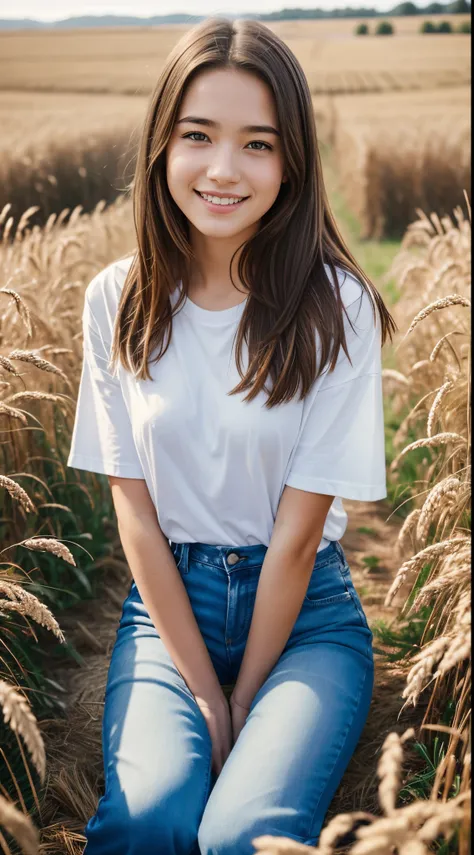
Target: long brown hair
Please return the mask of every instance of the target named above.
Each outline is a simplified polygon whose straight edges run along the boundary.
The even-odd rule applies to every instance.
[[[137,248],[123,286],[115,322],[111,356],[112,365],[118,360],[139,379],[151,379],[148,364],[152,351],[155,363],[165,354],[171,340],[173,315],[179,310],[187,295],[189,266],[193,256],[187,220],[169,192],[166,179],[165,150],[171,136],[185,89],[198,72],[212,68],[240,69],[252,72],[270,87],[276,107],[287,176],[273,205],[261,219],[259,230],[243,245],[238,264],[238,276],[249,292],[236,335],[236,362],[241,380],[228,395],[250,390],[244,401],[254,399],[264,386],[269,374],[274,384],[265,405],[269,407],[293,399],[301,383],[300,399],[304,398],[331,356],[330,371],[334,368],[341,345],[349,359],[345,337],[336,265],[352,273],[372,296],[373,309],[380,312],[382,344],[397,328],[378,291],[363,272],[344,243],[331,212],[325,190],[310,90],[302,67],[287,45],[262,23],[253,20],[210,17],[187,31],[170,53],[152,95],[142,133],[133,185],[133,206]],[[242,344],[245,337],[248,345],[248,371],[242,374]],[[173,309],[169,298],[181,280],[182,291]],[[316,365],[315,329],[320,334],[321,362]],[[332,271],[334,290],[328,278],[324,264]]]

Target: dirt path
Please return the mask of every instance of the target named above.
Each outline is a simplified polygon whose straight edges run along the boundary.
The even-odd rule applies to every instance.
[[[89,817],[95,812],[99,796],[103,791],[103,778],[101,744],[101,725],[107,672],[123,602],[128,592],[131,577],[127,565],[118,562],[104,569],[104,593],[94,601],[89,601],[56,617],[68,640],[73,642],[84,659],[83,666],[73,662],[49,675],[66,688],[67,713],[65,719],[41,721],[41,728],[45,739],[48,762],[48,781],[42,804],[42,850],[49,855],[81,854],[85,841],[82,831]],[[404,702],[402,694],[406,679],[398,666],[387,666],[383,656],[375,654],[376,668],[374,693],[370,713],[361,738],[327,814],[327,820],[337,813],[360,809],[379,814],[376,770],[381,746],[388,732],[394,730],[402,734],[409,725],[415,726],[421,719],[423,708],[406,708],[397,723],[397,716]],[[343,501],[350,521],[341,542],[349,564],[353,581],[359,594],[370,625],[381,617],[391,624],[398,611],[399,605],[384,606],[385,595],[399,566],[395,546],[400,524],[399,518],[391,517],[392,507],[384,501],[368,503]],[[352,838],[340,842],[342,853]],[[397,599],[397,604],[403,602],[406,590]],[[374,637],[374,647],[381,646]]]

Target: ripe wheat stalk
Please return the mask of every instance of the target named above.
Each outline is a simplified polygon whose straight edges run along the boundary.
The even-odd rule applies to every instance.
[[[80,376],[82,349],[80,323],[84,287],[94,273],[104,266],[104,247],[111,261],[122,253],[131,233],[131,211],[120,199],[106,211],[102,201],[90,215],[84,215],[78,207],[65,224],[65,212],[50,217],[44,229],[27,227],[34,208],[25,211],[15,231],[13,218],[8,218],[9,205],[0,212],[0,223],[6,223],[0,246],[0,258],[3,282],[0,295],[0,419],[5,438],[5,458],[10,474],[0,475],[0,489],[11,503],[11,523],[7,532],[8,544],[1,550],[6,555],[13,547],[48,553],[76,568],[76,562],[69,548],[56,536],[36,535],[31,529],[37,512],[42,509],[42,526],[47,522],[50,531],[60,531],[58,511],[72,512],[68,505],[55,501],[42,465],[45,460],[36,432],[55,437],[56,408],[60,408],[71,432],[74,397],[63,392],[64,385],[74,396]],[[4,680],[0,684],[0,707],[5,721],[24,742],[43,784],[46,771],[46,756],[40,726],[22,689]],[[25,587],[9,568],[0,578],[0,620],[16,615],[30,618],[50,631],[63,644],[66,638],[50,609]],[[5,798],[0,795],[0,825],[11,834],[25,853],[39,854],[39,834],[31,819]],[[66,475],[61,458],[48,458],[47,464],[55,463],[59,478],[66,484]],[[34,484],[30,494],[17,480],[25,477]],[[86,485],[81,483],[79,487],[93,508],[93,499]],[[0,850],[8,852],[5,837],[0,833]],[[25,373],[29,378],[30,388],[25,388]],[[35,467],[26,472],[28,462]]]

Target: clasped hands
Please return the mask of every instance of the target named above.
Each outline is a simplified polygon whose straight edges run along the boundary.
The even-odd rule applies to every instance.
[[[232,695],[228,702],[221,688],[219,695],[211,700],[195,695],[195,699],[205,719],[211,740],[212,748],[212,769],[215,775],[219,775],[226,760],[236,742],[241,731],[246,721],[250,708],[239,704]]]

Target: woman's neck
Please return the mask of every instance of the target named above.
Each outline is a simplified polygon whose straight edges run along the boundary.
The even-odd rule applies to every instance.
[[[194,257],[187,272],[187,292],[190,299],[201,307],[218,310],[228,308],[242,302],[249,292],[238,276],[238,262],[245,242],[255,230],[254,224],[247,234],[241,233],[228,239],[215,239],[203,234],[192,227],[190,236],[193,249]],[[230,276],[230,266],[232,260],[232,280]]]
[[[191,301],[202,308],[214,311],[223,310],[234,306],[244,301],[249,291],[242,285],[236,282],[237,288],[230,283],[226,288],[221,282],[207,285],[206,287],[198,286],[191,284],[188,285],[188,295]]]

